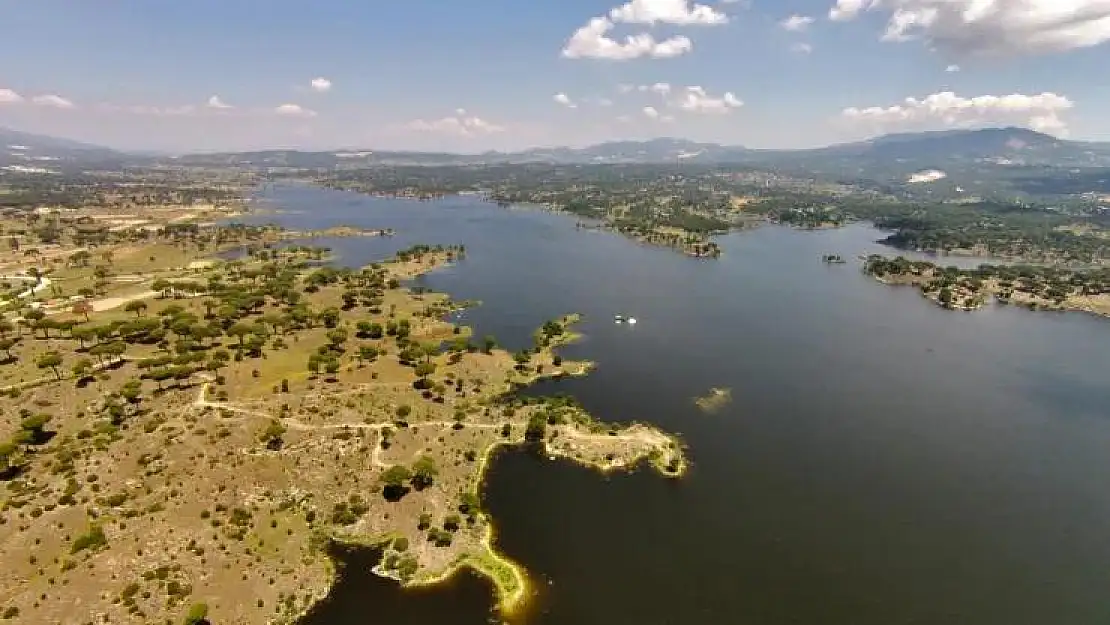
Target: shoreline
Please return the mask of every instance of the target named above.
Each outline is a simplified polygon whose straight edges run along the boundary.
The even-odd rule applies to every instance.
[[[434,571],[422,571],[408,579],[384,566],[392,545],[400,533],[390,532],[365,537],[332,532],[327,539],[343,547],[359,547],[382,550],[382,557],[372,570],[375,575],[397,582],[402,589],[428,588],[446,582],[466,568],[487,579],[493,587],[495,609],[504,616],[512,616],[527,606],[532,584],[526,567],[496,549],[495,543],[497,532],[495,520],[484,510],[480,510],[476,522],[485,526],[477,548],[463,551],[444,567]],[[636,423],[609,426],[605,434],[581,433],[584,428],[603,426],[602,422],[580,408],[575,413],[586,419],[584,423],[573,423],[553,426],[557,440],[580,440],[603,436],[606,442],[640,442],[644,444],[623,461],[616,456],[602,461],[575,456],[572,449],[554,445],[546,439],[538,443],[545,458],[566,460],[603,475],[633,470],[643,462],[665,478],[681,479],[689,467],[685,454],[685,446],[678,437],[648,425]],[[498,396],[503,397],[545,379],[585,376],[596,367],[596,363],[585,361],[563,361],[567,365],[578,365],[575,369],[563,368],[521,375],[519,371],[506,380]],[[522,430],[510,439],[493,441],[481,451],[478,465],[468,483],[468,491],[481,495],[493,457],[504,447],[523,449],[532,444]],[[573,325],[581,321],[581,314],[571,313],[557,320],[563,329],[562,333],[547,338],[545,343],[537,346],[528,363],[553,358],[558,348],[580,340],[584,335],[572,330]],[[419,267],[419,272],[404,272],[409,279],[441,269],[454,263],[456,258],[437,260]],[[339,566],[328,555],[331,583],[323,591],[321,600],[325,600],[339,579]],[[302,619],[320,600],[308,606],[298,617]],[[461,327],[449,321],[443,321],[453,327]],[[542,330],[537,330],[537,336],[543,336]]]

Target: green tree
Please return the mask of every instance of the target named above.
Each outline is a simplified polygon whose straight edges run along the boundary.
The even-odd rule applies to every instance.
[[[93,364],[91,360],[87,358],[80,358],[72,367],[72,371],[75,376],[80,379],[84,378],[92,370]]]
[[[134,300],[127,303],[123,309],[127,312],[133,312],[138,317],[142,316],[149,306],[141,300]]]
[[[240,345],[243,345],[246,336],[252,333],[252,328],[248,323],[240,322],[231,326],[226,332],[231,336],[235,336],[238,340]]]
[[[58,367],[62,364],[63,360],[61,354],[55,351],[51,351],[41,355],[36,364],[38,368],[43,369],[50,368],[54,373],[59,381],[62,379]]]
[[[41,444],[49,439],[45,427],[52,419],[50,414],[40,413],[26,417],[21,421],[20,426],[24,433],[27,440],[32,444]]]
[[[401,465],[395,465],[390,467],[382,474],[381,479],[383,486],[383,494],[386,499],[390,501],[396,501],[402,498],[407,492],[407,488],[406,484],[412,479],[412,473],[405,467]]]
[[[492,336],[486,336],[483,341],[483,353],[489,354],[497,347],[497,343],[496,339]]]
[[[358,355],[360,360],[371,361],[375,360],[379,354],[376,347],[364,345],[359,347]]]
[[[417,490],[421,490],[430,486],[434,483],[434,479],[438,474],[438,469],[433,459],[428,456],[422,456],[413,464],[412,479],[412,483]]]

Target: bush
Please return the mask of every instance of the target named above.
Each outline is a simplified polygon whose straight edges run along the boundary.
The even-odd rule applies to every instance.
[[[74,541],[71,548],[71,553],[75,554],[86,549],[94,550],[107,545],[108,541],[102,529],[97,525],[93,525],[86,534],[77,537]]]
[[[189,609],[184,619],[184,625],[199,625],[207,622],[207,617],[209,609],[206,603],[194,603]]]

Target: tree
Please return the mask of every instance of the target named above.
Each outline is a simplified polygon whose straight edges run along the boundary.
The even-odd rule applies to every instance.
[[[10,337],[6,338],[0,339],[0,349],[6,353],[8,360],[13,361],[17,358],[16,357],[11,350],[21,339],[21,337]]]
[[[365,346],[360,346],[358,353],[360,360],[371,361],[375,360],[378,356],[378,351],[376,347],[363,345]]]
[[[322,323],[329,329],[336,327],[340,318],[340,311],[333,307],[328,307],[319,313],[319,317]]]
[[[129,402],[134,403],[138,402],[141,394],[142,382],[136,379],[132,379],[123,385],[120,391],[120,395]]]
[[[127,312],[134,312],[138,318],[140,316],[147,310],[148,306],[146,303],[141,300],[134,300],[127,303],[123,309]]]
[[[545,437],[546,433],[547,419],[545,415],[541,413],[535,413],[529,420],[525,434],[525,439],[530,442],[541,442]]]
[[[151,289],[160,293],[160,296],[164,298],[168,296],[169,292],[172,287],[171,283],[165,279],[160,278],[152,282]]]
[[[51,351],[41,355],[36,364],[38,368],[43,369],[50,368],[54,373],[59,381],[62,379],[58,367],[62,364],[63,360],[61,354],[55,351]]]
[[[36,445],[41,444],[49,440],[48,434],[45,430],[45,426],[52,418],[50,414],[41,413],[36,415],[28,416],[22,420],[20,426],[23,431],[28,442]]]
[[[412,478],[411,472],[403,466],[399,465],[394,465],[386,470],[382,475],[381,480],[383,484],[383,494],[386,499],[390,501],[396,501],[402,498],[408,491],[406,485]]]
[[[412,480],[413,486],[418,490],[422,490],[432,485],[436,476],[438,475],[438,469],[433,459],[428,456],[422,456],[413,464]]]
[[[285,427],[279,420],[273,419],[266,427],[263,431],[260,436],[261,441],[270,449],[275,451],[280,450],[283,444],[283,437],[286,431]]]
[[[436,366],[434,363],[426,362],[421,362],[415,368],[415,372],[419,379],[419,383],[418,388],[427,388],[429,382],[428,377],[434,374],[436,370]]]
[[[92,304],[87,301],[79,301],[74,304],[71,310],[72,313],[76,315],[84,315],[86,322],[88,322],[90,313],[94,311]]]
[[[12,322],[6,319],[0,319],[0,337],[6,337],[8,333],[13,331],[15,327]]]
[[[497,347],[497,343],[496,339],[492,336],[486,336],[483,341],[483,353],[489,354]]]
[[[229,335],[237,337],[240,345],[243,345],[244,339],[247,335],[252,333],[252,326],[243,322],[239,322],[231,326],[227,331]]]
[[[87,358],[80,358],[72,367],[72,371],[77,379],[82,379],[91,371],[93,364],[91,360]]]
[[[50,338],[49,334],[50,330],[57,327],[57,323],[52,319],[44,318],[35,321],[32,323],[32,327],[37,330],[42,330],[44,339],[48,339]]]

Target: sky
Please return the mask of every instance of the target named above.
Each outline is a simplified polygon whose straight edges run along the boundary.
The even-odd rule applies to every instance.
[[[311,149],[398,149],[475,152],[669,136],[759,148],[801,148],[862,139],[881,133],[1015,124],[1075,139],[1110,140],[1110,0],[543,0],[189,0],[0,0],[0,126],[76,139],[117,148],[176,152],[288,148]]]

